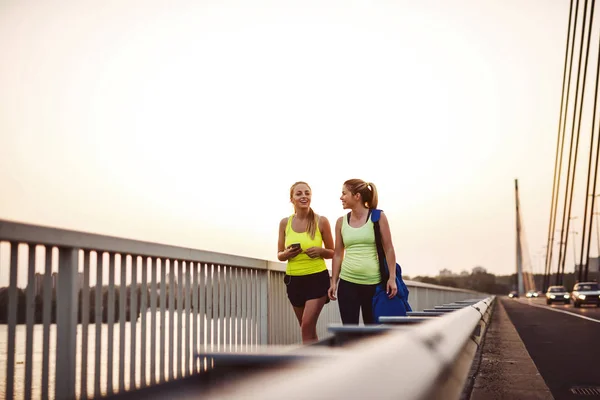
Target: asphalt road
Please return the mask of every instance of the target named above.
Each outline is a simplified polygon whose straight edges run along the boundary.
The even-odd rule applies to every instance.
[[[566,399],[600,398],[600,308],[593,306],[585,306],[575,309],[572,304],[547,306],[544,298],[529,299],[525,298],[517,299],[502,298],[503,304],[537,368],[555,399],[559,400]],[[577,395],[572,392],[572,388],[582,391],[587,388],[589,395]]]

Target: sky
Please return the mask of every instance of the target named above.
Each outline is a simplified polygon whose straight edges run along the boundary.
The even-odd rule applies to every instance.
[[[71,229],[271,260],[276,260],[278,221],[294,212],[289,200],[289,185],[301,179],[313,188],[312,209],[332,222],[345,213],[339,199],[344,180],[358,178],[373,182],[378,188],[381,207],[389,218],[397,258],[407,276],[434,275],[445,268],[458,272],[480,266],[499,276],[515,272],[515,178],[519,181],[522,216],[534,271],[541,272],[540,254],[547,238],[569,6],[567,0],[476,0],[265,1],[67,1],[37,2],[2,0],[0,4],[0,157],[0,219]],[[582,138],[589,132],[584,118]]]

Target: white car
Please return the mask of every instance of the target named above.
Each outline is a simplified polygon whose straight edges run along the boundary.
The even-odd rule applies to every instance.
[[[546,293],[546,304],[550,305],[555,302],[560,302],[566,304],[570,304],[570,294],[566,290],[564,286],[550,286]]]
[[[574,307],[579,307],[583,304],[593,304],[600,308],[600,290],[599,286],[597,282],[581,282],[574,285],[571,297],[573,301]]]
[[[527,292],[526,295],[527,298],[531,298],[538,297],[538,292],[533,290],[531,290]]]

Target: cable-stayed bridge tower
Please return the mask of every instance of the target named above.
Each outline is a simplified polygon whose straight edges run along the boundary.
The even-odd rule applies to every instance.
[[[518,180],[515,178],[516,219],[516,256],[517,290],[520,295],[522,295],[531,290],[536,290],[535,283],[533,276],[533,270],[521,215],[518,187]]]

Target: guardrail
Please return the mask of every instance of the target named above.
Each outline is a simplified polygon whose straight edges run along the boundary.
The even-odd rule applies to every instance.
[[[291,353],[280,359],[288,362],[284,367],[251,376],[234,384],[221,385],[204,395],[210,400],[259,398],[265,400],[290,399],[337,398],[359,398],[420,400],[425,399],[460,399],[475,353],[481,342],[490,318],[494,296],[480,301],[441,306],[436,308],[448,313],[431,312],[439,316],[414,324],[410,321],[413,316],[403,317],[387,317],[387,323],[402,324],[399,328],[384,325],[368,327],[334,327],[341,336],[372,336],[344,345],[343,351],[326,352],[296,351],[295,355],[302,355],[290,365]],[[219,356],[215,355],[215,367],[219,367]]]
[[[205,372],[211,368],[211,363],[196,357],[199,348],[235,352],[249,351],[263,345],[300,343],[300,334],[296,319],[287,299],[283,280],[285,264],[245,257],[0,220],[0,275],[9,277],[8,287],[0,289],[0,343],[3,335],[7,346],[0,349],[0,376],[5,376],[6,385],[0,384],[0,398],[52,398],[63,399],[97,397],[145,387]],[[407,281],[411,291],[410,302],[415,310],[473,297],[474,292]],[[317,328],[320,337],[327,335],[327,325],[340,321],[337,304],[333,302],[324,307]]]

